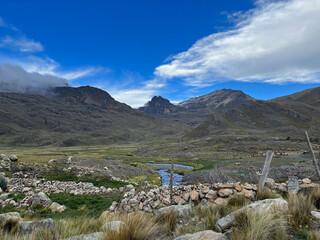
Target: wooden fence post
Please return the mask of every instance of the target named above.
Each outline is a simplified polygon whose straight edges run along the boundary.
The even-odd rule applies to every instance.
[[[259,188],[258,192],[261,192],[263,190],[266,180],[268,176],[269,171],[271,162],[274,155],[274,152],[273,152],[269,150],[266,153],[266,159],[263,167],[262,174],[260,178],[259,184]]]
[[[307,142],[309,150],[310,153],[315,167],[317,174],[319,178],[320,181],[320,175],[319,166],[317,160],[313,151],[312,146],[310,142],[309,137],[307,132],[305,132]]]

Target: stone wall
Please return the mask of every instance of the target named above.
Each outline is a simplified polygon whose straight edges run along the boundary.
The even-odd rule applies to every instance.
[[[181,186],[173,188],[173,205],[184,205],[189,204],[193,205],[204,204],[211,202],[217,204],[226,204],[228,200],[237,195],[243,195],[249,200],[254,201],[257,193],[257,185],[245,183],[246,184],[234,183],[225,183],[221,184],[212,184],[214,185],[205,184]],[[168,186],[158,187],[149,185],[148,190],[144,190],[137,192],[133,186],[125,192],[120,203],[114,202],[113,203],[109,210],[114,211],[118,210],[120,211],[131,212],[137,210],[141,210],[147,212],[155,212],[157,209],[171,205],[170,198],[170,190]],[[287,183],[275,183],[273,179],[267,179],[266,186],[271,189],[278,191],[287,192]],[[299,180],[300,189],[301,188],[315,187],[315,184],[311,183],[310,179]]]

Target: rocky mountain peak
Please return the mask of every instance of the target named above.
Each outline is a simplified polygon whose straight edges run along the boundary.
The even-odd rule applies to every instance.
[[[177,110],[177,106],[173,104],[167,99],[164,98],[160,96],[154,96],[152,99],[152,100],[145,104],[145,106],[138,108],[141,110],[145,112],[146,113],[154,115],[165,115],[169,113],[176,112]]]

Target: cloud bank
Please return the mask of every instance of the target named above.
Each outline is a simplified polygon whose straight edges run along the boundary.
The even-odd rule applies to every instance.
[[[279,84],[288,82],[309,83],[320,83],[320,7],[320,0],[303,0],[273,1],[259,0],[256,4],[256,8],[242,14],[243,17],[238,17],[239,21],[233,30],[213,34],[199,40],[188,50],[174,56],[170,62],[156,68],[155,73],[157,77],[166,79],[175,78],[182,78],[188,86],[207,86],[217,82],[233,80],[248,82],[263,82]]]
[[[31,73],[26,71],[20,67],[8,64],[0,65],[0,92],[4,92],[27,93],[31,93],[44,94],[48,89],[59,86],[65,86],[69,84],[66,79],[61,78],[51,75],[42,74],[38,73]]]

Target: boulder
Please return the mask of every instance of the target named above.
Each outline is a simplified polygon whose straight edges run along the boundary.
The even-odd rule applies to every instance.
[[[218,195],[221,197],[227,197],[233,194],[233,189],[227,188],[223,189],[221,189],[218,191]]]
[[[46,231],[54,231],[55,229],[55,225],[54,221],[50,218],[39,221],[20,221],[18,224],[18,234],[30,234],[41,230]]]
[[[288,203],[284,199],[280,198],[276,199],[267,199],[255,202],[238,210],[231,213],[225,217],[222,218],[218,220],[215,226],[216,228],[219,232],[223,232],[231,227],[235,226],[238,224],[235,218],[235,215],[243,211],[256,211],[260,212],[267,211],[275,210],[276,211],[280,214],[285,214],[288,210]]]
[[[254,201],[255,199],[255,192],[251,190],[248,190],[244,189],[243,194],[246,198],[251,200]]]
[[[51,206],[52,202],[52,201],[44,192],[40,192],[36,194],[31,198],[31,206],[32,208],[38,205],[39,205],[45,208]]]
[[[66,239],[62,239],[65,240],[100,240],[103,236],[103,232],[97,232],[95,233],[88,234],[84,234],[77,236],[73,236]]]
[[[200,200],[199,199],[199,194],[196,190],[192,190],[190,194],[190,196],[191,200],[196,201]]]
[[[0,214],[0,226],[4,226],[7,222],[11,221],[15,221],[17,222],[21,220],[22,219],[19,213],[17,212],[10,212],[8,213]]]
[[[52,212],[58,212],[62,213],[61,212],[65,211],[66,207],[64,205],[60,205],[59,203],[54,202],[50,205],[49,209],[50,208]]]
[[[184,217],[190,215],[192,209],[190,205],[172,205],[174,206],[163,207],[165,208],[160,208],[156,213],[157,216],[162,214],[165,213],[169,213],[171,211],[175,212],[178,218],[179,217]]]
[[[302,183],[305,184],[310,184],[311,182],[312,181],[308,178],[304,178],[303,180],[302,178]]]
[[[209,190],[209,192],[204,196],[210,201],[211,201],[217,198],[218,196],[217,192],[213,190]]]
[[[287,187],[288,191],[288,193],[298,193],[300,189],[300,184],[299,186],[298,178],[295,176],[289,176],[288,181]]]
[[[240,184],[236,184],[235,183],[234,188],[237,192],[241,192],[243,188],[242,187]]]
[[[224,235],[221,233],[219,233],[209,230],[205,231],[199,232],[192,234],[188,234],[180,236],[174,239],[175,240],[227,240],[228,238]]]
[[[103,225],[101,229],[103,231],[114,231],[119,232],[121,227],[125,227],[126,226],[125,222],[121,221],[110,221],[112,222],[108,222]]]
[[[18,157],[15,155],[10,155],[9,158],[12,162],[17,162],[18,161]]]
[[[318,210],[314,210],[316,211],[311,211],[311,213],[312,217],[315,221],[320,222],[320,211]]]
[[[271,178],[267,178],[265,184],[266,187],[270,189],[274,189],[276,185],[275,184],[275,180]]]

